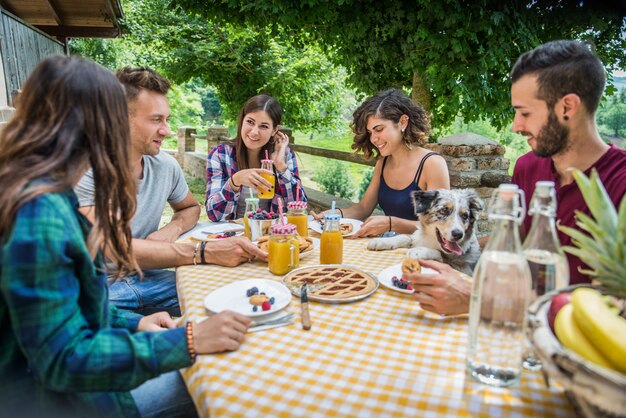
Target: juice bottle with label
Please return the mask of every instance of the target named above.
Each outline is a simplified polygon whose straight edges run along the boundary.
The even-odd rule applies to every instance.
[[[320,264],[342,264],[343,248],[343,236],[340,229],[340,222],[341,216],[338,214],[324,214],[324,228],[321,235],[320,254]]]
[[[296,225],[298,234],[303,237],[308,237],[308,221],[306,211],[307,207],[307,203],[303,201],[294,201],[287,204],[288,210],[287,217],[288,223]]]
[[[274,174],[266,174],[264,173],[260,175],[271,183],[271,189],[269,192],[263,189],[258,190],[258,197],[261,199],[271,199],[274,197],[275,189],[275,178]],[[273,173],[273,161],[268,159],[263,159],[265,160],[261,160],[261,168],[269,171]]]
[[[259,198],[245,198],[246,207],[243,219],[244,225],[244,236],[251,240],[251,234],[249,222],[249,214],[257,211],[259,203]]]
[[[271,233],[269,243],[268,260],[268,264],[270,272],[276,275],[284,275],[299,266],[299,243],[296,234],[296,226],[292,224],[277,224],[271,226]]]

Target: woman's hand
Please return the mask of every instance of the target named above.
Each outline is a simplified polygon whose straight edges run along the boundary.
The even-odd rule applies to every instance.
[[[381,234],[390,230],[390,216],[370,216],[362,224],[360,229],[353,234],[350,238],[354,239],[364,237],[372,237],[377,236]]]
[[[275,185],[260,175],[264,174],[272,176],[275,174],[269,170],[253,168],[251,169],[246,169],[238,171],[231,177],[236,186],[240,186],[244,185],[254,189],[258,192],[270,192]]]
[[[272,159],[277,171],[281,173],[287,169],[287,164],[285,160],[286,151],[289,144],[289,138],[285,133],[278,131],[274,136],[275,145],[274,151],[270,156],[271,160]]]

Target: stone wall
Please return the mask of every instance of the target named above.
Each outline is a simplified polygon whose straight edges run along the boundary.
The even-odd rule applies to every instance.
[[[425,145],[426,147],[442,155],[447,162],[450,174],[451,188],[474,188],[485,204],[485,208],[477,224],[477,231],[479,236],[487,235],[491,231],[491,226],[487,219],[487,206],[493,191],[499,184],[510,182],[508,171],[510,163],[504,156],[505,150],[504,146],[493,140],[471,133],[463,133],[441,138],[438,143]],[[175,156],[183,169],[195,177],[205,178],[206,172],[206,154],[195,152],[195,139],[192,135],[197,131],[190,127],[183,127],[178,129],[178,152],[171,152]],[[323,210],[329,208],[331,200],[337,200],[340,207],[348,206],[350,202],[344,199],[340,199],[319,191],[305,188],[309,201],[309,207],[313,210]],[[217,126],[209,128],[206,138],[211,146],[230,138],[228,130],[224,127]],[[292,142],[291,130],[285,129]]]

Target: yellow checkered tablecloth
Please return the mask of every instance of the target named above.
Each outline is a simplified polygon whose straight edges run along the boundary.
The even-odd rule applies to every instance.
[[[201,417],[313,417],[340,416],[455,417],[460,416],[483,417],[517,416],[542,417],[566,417],[575,415],[561,391],[547,389],[539,372],[525,372],[519,384],[511,388],[494,388],[477,383],[465,375],[465,358],[467,338],[467,318],[442,317],[423,311],[410,296],[381,287],[373,295],[364,300],[348,304],[332,304],[309,303],[313,327],[304,332],[298,319],[294,325],[246,335],[246,340],[237,352],[199,356],[195,364],[182,373]],[[207,315],[203,302],[204,297],[213,290],[239,279],[258,278],[280,281],[281,277],[273,276],[265,263],[259,261],[231,268],[210,265],[178,267],[177,272],[179,299],[186,319],[199,320]],[[367,240],[344,240],[344,262],[374,274],[391,265],[401,262],[406,250],[371,252],[366,249]],[[301,262],[300,266],[319,264],[319,248]],[[299,314],[300,300],[294,297],[287,310]]]

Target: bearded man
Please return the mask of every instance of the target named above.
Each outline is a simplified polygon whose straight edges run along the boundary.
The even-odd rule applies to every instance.
[[[519,158],[515,166],[512,181],[524,191],[528,208],[537,181],[555,181],[557,204],[557,221],[562,225],[575,227],[575,211],[578,210],[590,216],[590,212],[572,175],[571,168],[576,168],[589,175],[592,169],[596,169],[613,203],[617,208],[626,191],[626,151],[604,142],[598,133],[595,116],[605,85],[605,71],[604,67],[589,45],[576,41],[561,40],[544,44],[522,55],[512,69],[511,101],[515,111],[513,130],[527,137],[532,151]],[[567,254],[570,273],[570,284],[590,282],[590,278],[579,271],[584,265],[579,258]],[[562,245],[572,245],[571,238],[559,231],[559,239]],[[527,216],[524,222],[528,232],[532,218]]]

